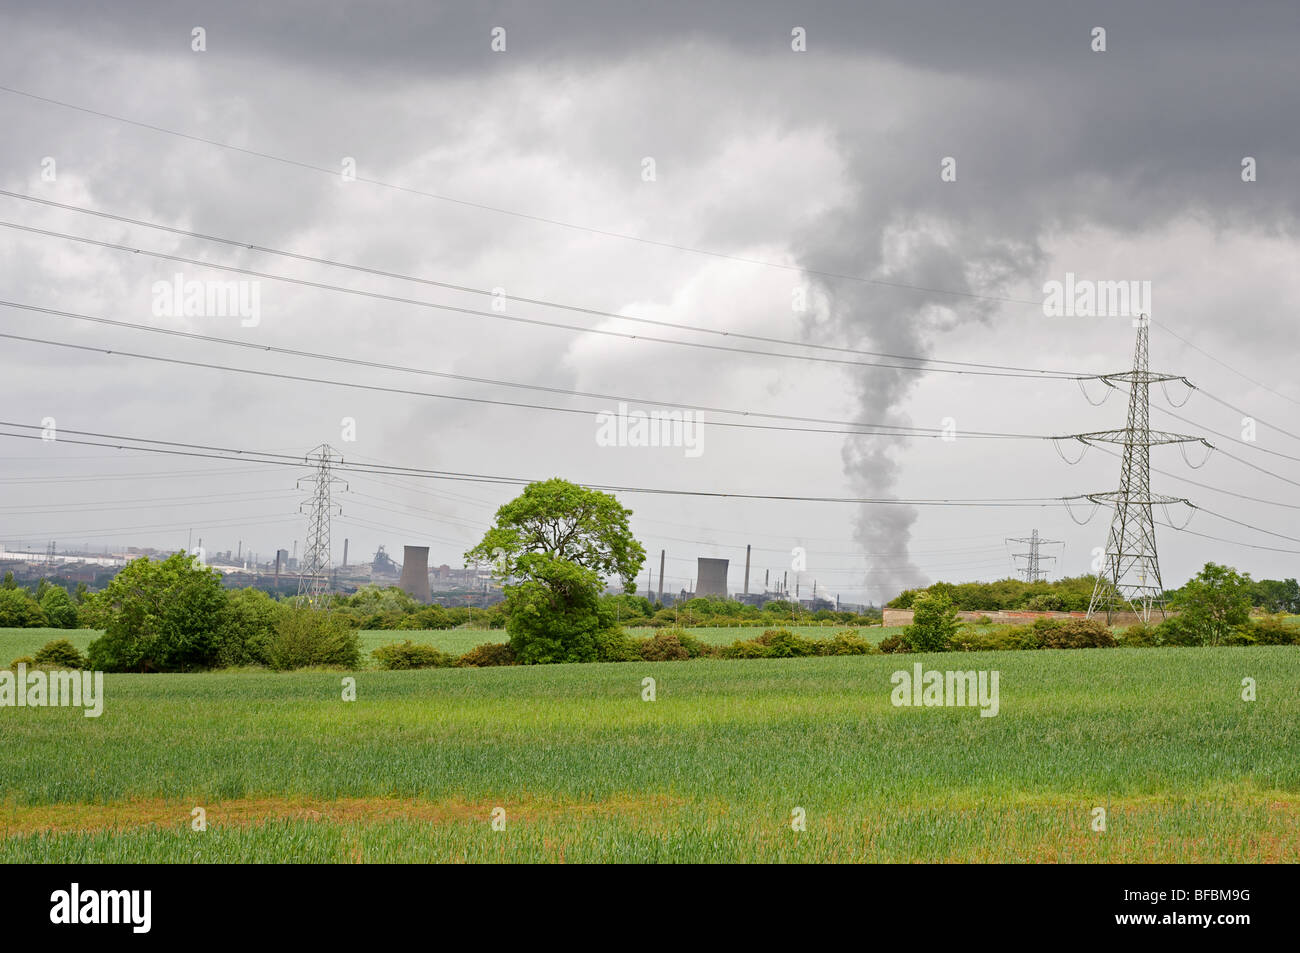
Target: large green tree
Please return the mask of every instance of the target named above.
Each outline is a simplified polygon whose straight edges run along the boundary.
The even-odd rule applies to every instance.
[[[1300,613],[1300,585],[1294,577],[1284,580],[1257,580],[1254,584],[1252,602],[1269,613]]]
[[[48,619],[40,605],[27,591],[19,588],[1,588],[0,593],[0,627],[40,628],[48,626]]]
[[[78,616],[76,607],[66,589],[56,584],[50,584],[39,599],[40,605],[48,619],[50,627],[66,629],[75,629],[78,624]]]
[[[624,589],[632,589],[646,554],[629,529],[630,512],[612,496],[558,479],[529,484],[522,495],[498,509],[494,523],[479,544],[465,554],[466,562],[490,563],[494,574],[506,584],[508,631],[515,657],[523,663],[594,661],[599,655],[602,636],[614,627],[614,612],[599,600],[606,578],[621,578]]]
[[[1217,645],[1225,641],[1234,629],[1248,623],[1254,584],[1249,574],[1242,574],[1232,568],[1210,562],[1173,597],[1172,603],[1180,612],[1180,624],[1192,633],[1204,644]]]
[[[91,643],[88,651],[90,667],[107,671],[185,671],[214,667],[222,654],[222,638],[231,636],[227,598],[218,572],[198,564],[184,553],[177,553],[160,562],[142,558],[129,562],[97,597],[99,612],[94,616],[105,624],[105,635]]]

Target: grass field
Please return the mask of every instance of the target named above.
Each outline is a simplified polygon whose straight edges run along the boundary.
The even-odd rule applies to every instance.
[[[14,658],[33,656],[41,647],[51,640],[66,639],[84,653],[92,641],[103,633],[99,630],[81,629],[68,630],[51,628],[0,628],[0,666],[6,665]]]
[[[1295,861],[1300,850],[1300,650],[1261,648],[1113,650],[618,664],[357,673],[357,701],[340,700],[341,672],[107,675],[104,714],[95,720],[74,709],[0,708],[0,860],[9,861],[951,861]],[[893,708],[889,674],[919,661],[929,667],[1000,670],[1000,715],[982,719],[975,708]],[[641,701],[643,677],[657,678],[657,701]],[[1258,682],[1258,701],[1241,701],[1241,679]],[[1095,806],[1108,810],[1105,833],[1089,828]],[[206,809],[208,830],[190,830],[192,809]],[[806,831],[790,829],[795,807],[806,812]],[[504,808],[504,830],[492,830],[492,811]]]

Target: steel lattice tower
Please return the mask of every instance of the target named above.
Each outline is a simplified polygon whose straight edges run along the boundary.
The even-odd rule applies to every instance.
[[[1024,572],[1026,581],[1032,583],[1046,575],[1046,571],[1039,568],[1041,559],[1055,560],[1055,556],[1040,556],[1039,550],[1041,545],[1057,544],[1063,541],[1044,539],[1039,537],[1036,527],[1028,538],[1008,538],[1006,542],[1028,543],[1030,548],[1028,553],[1014,553],[1013,556],[1026,558],[1027,562],[1025,569],[1019,571]]]
[[[308,530],[300,572],[298,594],[300,602],[311,608],[320,608],[329,590],[330,558],[330,525],[335,506],[331,499],[332,488],[336,483],[346,485],[341,479],[332,475],[331,468],[344,460],[328,444],[322,444],[309,453],[306,460],[315,465],[315,471],[311,476],[299,478],[298,489],[309,483],[313,488],[312,498],[300,504],[300,513],[306,507],[310,507]]]
[[[1115,611],[1132,610],[1145,623],[1157,612],[1164,618],[1164,593],[1160,576],[1152,504],[1187,503],[1183,499],[1150,492],[1150,447],[1159,445],[1198,442],[1209,446],[1202,438],[1149,429],[1150,384],[1184,379],[1177,375],[1154,373],[1148,370],[1149,322],[1145,315],[1138,319],[1133,370],[1100,377],[1108,384],[1129,383],[1127,426],[1123,429],[1076,435],[1081,442],[1112,443],[1123,447],[1119,490],[1086,495],[1091,501],[1115,506],[1104,557],[1103,571],[1099,572],[1087,615],[1091,618],[1104,612],[1108,623]]]

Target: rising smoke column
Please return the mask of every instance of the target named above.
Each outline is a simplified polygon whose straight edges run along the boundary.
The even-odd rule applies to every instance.
[[[855,214],[845,215],[800,257],[805,268],[870,278],[874,283],[810,275],[825,305],[825,321],[817,327],[821,338],[879,352],[927,357],[930,339],[963,322],[987,322],[998,303],[967,295],[1000,293],[1005,282],[1031,270],[1036,255],[1022,242],[1009,242],[990,236],[984,228],[961,229],[946,221],[942,228],[913,221],[901,226],[871,225],[891,220],[888,210],[859,208]],[[913,506],[868,504],[861,506],[854,523],[854,537],[866,553],[891,554],[868,557],[864,586],[874,602],[886,601],[904,589],[926,584],[930,580],[908,555],[917,510]],[[884,498],[914,496],[898,483],[900,461],[912,440],[885,435],[857,435],[847,438],[841,453],[844,471],[856,496]],[[849,368],[850,384],[856,397],[856,419],[895,425],[913,425],[902,407],[912,390],[927,380],[924,374],[887,368]],[[923,421],[917,426],[938,427],[939,421]]]

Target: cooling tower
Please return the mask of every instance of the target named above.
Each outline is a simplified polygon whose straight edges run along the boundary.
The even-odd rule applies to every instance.
[[[420,602],[428,603],[431,599],[428,571],[429,547],[405,546],[401,575],[398,585],[400,589]]]
[[[695,597],[712,595],[726,598],[728,594],[727,581],[729,560],[699,557],[697,563],[697,583]]]

